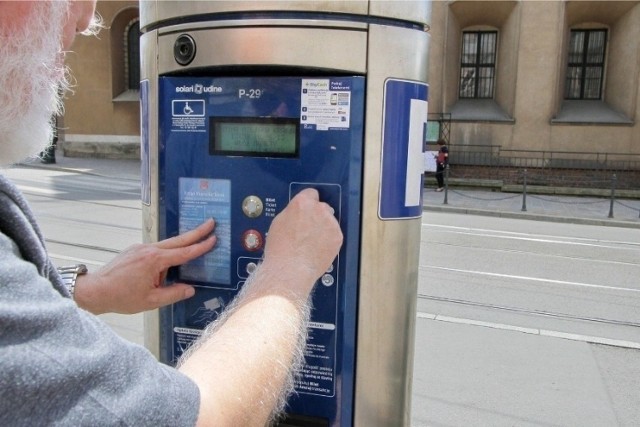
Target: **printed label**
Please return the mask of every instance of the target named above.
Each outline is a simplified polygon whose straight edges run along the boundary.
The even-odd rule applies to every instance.
[[[172,132],[206,132],[205,107],[205,100],[186,100],[172,100]]]
[[[301,91],[301,123],[304,125],[314,125],[316,130],[344,129],[348,129],[350,125],[351,90],[349,86],[337,81],[332,81],[328,79],[303,79]]]
[[[313,394],[328,397],[334,396],[335,392],[335,325],[318,323],[319,328],[310,327],[309,334],[305,350],[305,364],[299,376],[295,382],[295,390],[300,393]]]

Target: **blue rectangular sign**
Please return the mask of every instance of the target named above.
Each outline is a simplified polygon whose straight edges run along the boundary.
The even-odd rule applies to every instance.
[[[420,82],[392,79],[385,81],[384,100],[383,137],[381,168],[381,182],[378,214],[381,220],[403,219],[420,217],[422,212],[423,162],[423,150],[427,117],[428,85]]]

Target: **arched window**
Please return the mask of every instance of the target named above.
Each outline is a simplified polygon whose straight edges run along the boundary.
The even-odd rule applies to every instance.
[[[574,99],[597,100],[601,99],[604,73],[607,33],[606,29],[579,29],[575,30],[571,30],[568,54],[568,66],[566,75],[565,94],[565,99],[574,100]]]
[[[485,99],[492,99],[494,94],[496,62],[497,31],[464,31],[462,35],[462,49],[460,71],[459,98]]]
[[[111,61],[112,99],[116,102],[138,102],[139,98],[140,64],[140,50],[139,46],[140,34],[139,11],[138,7],[126,7],[116,13],[109,27]]]
[[[139,90],[140,74],[140,51],[139,47],[140,31],[139,19],[136,19],[129,24],[125,32],[125,68],[127,85],[127,89],[132,90]]]

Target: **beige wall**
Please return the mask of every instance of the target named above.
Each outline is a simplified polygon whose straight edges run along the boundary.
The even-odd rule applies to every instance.
[[[431,42],[429,57],[430,113],[452,113],[460,103],[457,96],[462,31],[466,29],[489,29],[498,31],[498,41],[495,96],[492,102],[503,117],[498,120],[481,120],[457,117],[451,125],[451,143],[455,145],[496,145],[506,148],[537,150],[615,152],[640,154],[640,20],[640,1],[563,1],[535,1],[519,0],[497,1],[476,0],[464,1],[432,1]],[[77,79],[75,93],[68,96],[64,121],[63,143],[72,142],[83,152],[100,152],[102,142],[121,142],[130,146],[123,151],[137,149],[139,130],[139,104],[135,93],[123,93],[122,33],[127,22],[137,17],[137,1],[98,1],[98,10],[107,26],[98,37],[79,37],[67,61]],[[608,28],[606,68],[603,104],[612,111],[622,114],[629,122],[624,124],[554,122],[563,112],[563,95],[569,30],[576,25]]]
[[[454,113],[451,129],[451,144],[460,146],[479,145],[498,145],[504,148],[536,150],[614,152],[640,154],[639,98],[640,93],[640,5],[637,1],[434,1],[431,31],[430,84],[430,113]],[[621,124],[588,122],[577,124],[571,120],[560,123],[551,123],[562,117],[567,44],[571,27],[578,25],[582,28],[595,27],[608,29],[606,68],[603,105],[607,109],[623,115],[629,123]],[[506,118],[479,120],[455,114],[461,104],[457,97],[462,30],[498,30],[498,46],[496,87],[493,102]]]
[[[103,19],[105,26],[96,37],[78,36],[72,48],[73,52],[67,55],[66,62],[71,70],[76,81],[74,93],[68,93],[65,102],[65,113],[62,119],[63,130],[61,139],[64,149],[74,155],[95,154],[106,157],[125,155],[136,156],[139,142],[139,103],[137,93],[124,93],[124,63],[123,59],[124,51],[123,33],[127,22],[138,16],[138,1],[98,1],[97,11]],[[114,143],[121,145],[122,150],[117,150],[111,155]]]
[[[559,42],[562,38],[561,13],[563,2],[522,2],[519,6],[521,17],[519,44],[517,50],[517,85],[514,115],[516,121],[513,134],[507,148],[520,148],[548,150],[552,149],[550,120],[555,110],[559,75],[560,59],[557,54]]]

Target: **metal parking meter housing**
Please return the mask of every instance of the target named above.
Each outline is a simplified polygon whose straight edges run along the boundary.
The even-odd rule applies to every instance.
[[[195,299],[212,312],[223,308],[258,262],[263,236],[271,218],[285,206],[288,198],[306,186],[315,186],[334,208],[346,238],[333,270],[319,280],[314,295],[314,306],[321,297],[330,299],[334,308],[323,314],[334,320],[312,319],[311,332],[324,348],[308,347],[307,354],[328,359],[325,365],[306,360],[308,368],[297,385],[284,425],[371,426],[410,425],[411,387],[421,224],[422,152],[427,115],[427,65],[431,8],[429,1],[403,2],[361,0],[346,2],[320,1],[227,1],[213,2],[141,1],[141,109],[143,230],[144,240],[151,243],[178,233],[200,205],[226,214],[228,242],[220,271],[210,272],[218,267],[188,267],[197,286]],[[172,363],[181,345],[195,329],[188,320],[193,306],[179,305],[145,314],[145,345],[165,363]],[[258,139],[257,129],[267,129],[286,141],[261,153],[244,140],[233,140],[230,147],[218,147],[213,135],[220,126],[220,135],[244,134]],[[187,270],[176,269],[169,278],[183,280]],[[281,103],[272,108],[268,94]],[[257,172],[235,175],[240,168]],[[322,101],[326,114],[313,106]],[[206,197],[215,193],[220,199]]]

